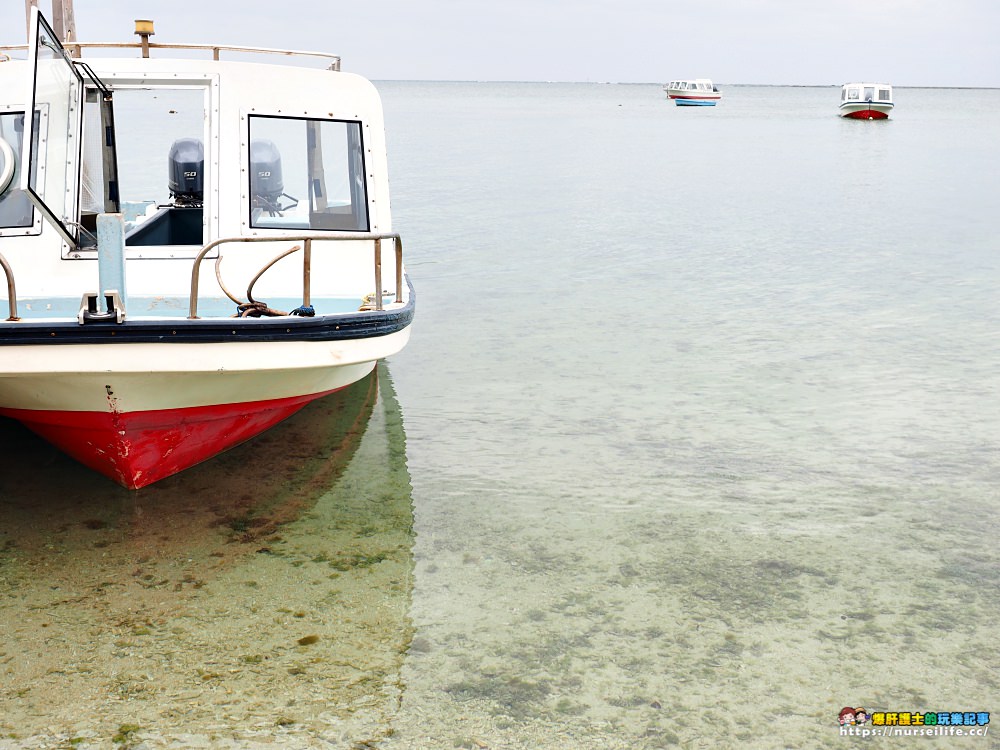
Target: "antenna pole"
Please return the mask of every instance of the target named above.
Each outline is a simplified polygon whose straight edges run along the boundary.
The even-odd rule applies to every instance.
[[[26,33],[26,40],[30,38],[30,28],[31,10],[33,7],[37,7],[37,0],[25,0],[25,11]]]
[[[73,0],[52,0],[53,29],[58,39],[67,49],[73,57],[80,57],[80,49],[73,44],[76,40],[76,28],[73,7]]]
[[[73,44],[77,41],[75,20],[73,6],[73,0],[52,0],[52,18],[53,28],[59,41],[68,48],[69,53],[76,57],[80,57],[80,48]],[[30,39],[30,21],[32,8],[38,7],[38,0],[25,0],[26,36]]]

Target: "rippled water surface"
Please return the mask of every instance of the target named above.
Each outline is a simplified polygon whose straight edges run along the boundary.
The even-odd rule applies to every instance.
[[[674,108],[656,85],[415,83],[379,83],[386,111],[395,225],[402,232],[418,310],[410,346],[343,401],[322,402],[304,419],[141,494],[117,491],[8,424],[0,514],[0,613],[3,623],[0,747],[80,739],[76,746],[121,739],[154,747],[230,743],[357,748],[842,748],[837,712],[847,705],[878,712],[995,711],[1000,690],[1000,236],[994,219],[1000,187],[999,90],[896,89],[896,111],[888,122],[843,121],[836,116],[839,88],[727,87],[717,108]],[[1000,747],[989,736],[921,738],[926,747]],[[263,477],[242,477],[263,455],[276,462]],[[73,686],[83,698],[55,697]]]

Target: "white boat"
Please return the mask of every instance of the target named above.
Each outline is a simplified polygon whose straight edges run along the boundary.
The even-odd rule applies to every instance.
[[[721,93],[710,79],[694,79],[690,80],[676,80],[662,86],[670,99],[674,101],[677,106],[714,106],[721,98]]]
[[[848,83],[843,86],[839,110],[842,117],[855,119],[874,120],[887,119],[894,106],[892,88],[889,84],[879,83]]]
[[[264,431],[312,401],[361,379],[408,342],[415,296],[404,269],[401,240],[391,221],[382,102],[370,81],[342,71],[336,55],[219,46],[151,44],[152,21],[136,21],[137,43],[81,43],[61,28],[56,31],[31,7],[28,45],[0,48],[0,265],[5,276],[7,319],[0,322],[0,414],[15,418],[80,461],[129,488],[143,487],[215,455]],[[92,49],[135,47],[134,57],[90,57]],[[254,56],[254,62],[219,59],[237,54]]]

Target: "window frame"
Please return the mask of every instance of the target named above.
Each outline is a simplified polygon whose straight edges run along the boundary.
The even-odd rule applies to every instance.
[[[371,197],[373,188],[370,184],[370,167],[366,135],[367,123],[362,119],[330,116],[326,117],[313,116],[307,113],[294,115],[255,111],[245,113],[245,137],[241,155],[246,176],[241,208],[247,230],[252,235],[264,232],[332,233],[343,232],[363,234],[372,232],[373,220],[371,205]],[[351,194],[351,209],[361,211],[363,221],[353,228],[317,227],[312,225],[311,208],[309,226],[305,227],[263,225],[255,222],[255,209],[250,182],[252,178],[251,145],[254,141],[253,124],[254,120],[269,120],[303,124],[308,129],[308,123],[324,124],[328,123],[344,125],[346,135],[348,126],[356,126],[357,146],[347,153],[349,178],[360,177],[360,195]],[[309,168],[307,163],[307,195],[296,200],[300,203],[304,201],[311,206],[314,196],[310,182]],[[351,165],[355,153],[359,163]]]
[[[31,209],[31,221],[27,224],[15,226],[0,226],[0,237],[40,235],[42,228],[42,216],[28,196],[24,195]],[[19,149],[17,144],[8,142],[13,152],[14,162],[14,172],[10,183],[4,193],[5,195],[20,191],[20,178],[22,167],[22,159],[23,147]],[[13,115],[25,117],[28,108],[22,105],[10,104],[12,105],[0,105],[0,117]],[[37,143],[32,146],[32,152],[36,154],[36,158],[44,162],[45,156],[45,143]],[[41,130],[47,127],[47,107],[41,107],[38,113],[39,117],[42,121],[37,129]],[[22,127],[22,139],[31,135],[31,129]]]

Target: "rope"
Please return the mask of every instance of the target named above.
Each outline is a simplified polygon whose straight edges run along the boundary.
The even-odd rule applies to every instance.
[[[248,302],[243,302],[232,294],[222,281],[221,272],[222,254],[217,257],[215,265],[215,272],[217,281],[220,287],[229,299],[237,305],[237,312],[234,317],[244,318],[293,316],[304,317],[315,317],[315,309],[310,305],[302,305],[289,312],[280,311],[269,307],[265,302],[254,300],[252,296],[253,287],[263,274],[268,270],[279,260],[301,249],[300,245],[296,245],[278,255],[263,267],[252,280],[247,290]]]

